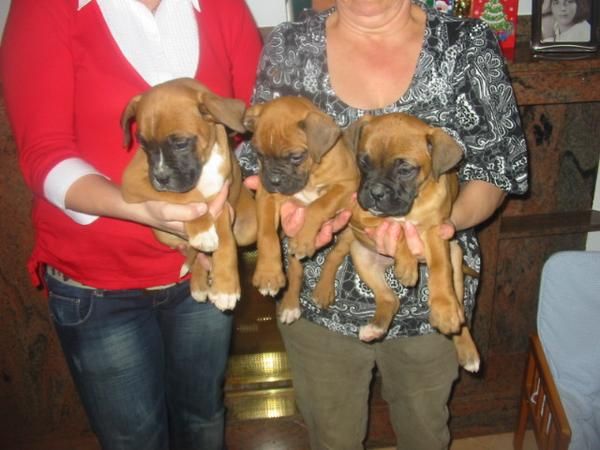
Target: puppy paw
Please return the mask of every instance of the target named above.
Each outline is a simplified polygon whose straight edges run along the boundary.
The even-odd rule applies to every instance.
[[[188,274],[191,270],[191,268],[187,262],[186,262],[181,266],[180,271],[180,275],[179,273],[180,278],[181,278]]]
[[[207,300],[208,296],[208,290],[198,289],[191,288],[191,295],[194,299],[195,301],[200,302],[204,302]]]
[[[219,243],[219,239],[218,235],[214,226],[211,226],[209,229],[203,232],[189,238],[189,244],[193,247],[200,251],[205,252],[214,252],[218,247]]]
[[[454,334],[459,332],[461,327],[464,322],[464,311],[460,308],[456,299],[451,296],[445,297],[438,296],[430,298],[430,311],[429,320],[431,325],[443,334],[449,335]]]
[[[319,282],[313,290],[312,295],[313,302],[322,309],[326,309],[334,303],[335,297],[335,289],[333,283],[323,283]]]
[[[301,314],[301,309],[298,307],[294,308],[282,308],[279,312],[279,319],[281,323],[286,324],[290,324],[300,318]]]
[[[402,264],[396,264],[394,268],[394,273],[397,278],[403,285],[407,287],[411,287],[415,286],[418,280],[419,273],[418,272],[418,265],[415,259],[414,264],[413,262]]]
[[[227,293],[219,292],[221,293],[213,292],[209,292],[208,296],[210,301],[221,311],[230,310],[234,309],[240,297],[240,293]]]
[[[314,242],[316,237],[312,235],[309,236],[305,233],[303,233],[289,239],[288,243],[288,247],[290,254],[300,260],[307,257],[312,257],[316,250]]]
[[[458,359],[460,366],[464,368],[467,372],[475,373],[479,371],[480,367],[480,359],[478,354],[472,355],[463,355],[461,358],[460,354]]]
[[[260,271],[257,269],[252,280],[253,284],[263,296],[274,296],[286,285],[286,278],[282,270],[266,271]]]
[[[387,330],[384,329],[373,324],[368,324],[361,327],[359,331],[359,339],[365,342],[370,342],[382,338]]]

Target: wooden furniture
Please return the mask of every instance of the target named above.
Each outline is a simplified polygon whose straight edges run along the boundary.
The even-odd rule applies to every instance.
[[[518,426],[514,438],[514,450],[522,450],[525,432],[529,418],[533,426],[533,431],[540,450],[568,450],[571,436],[571,431],[567,417],[561,402],[558,390],[555,384],[538,335],[534,334],[530,339],[530,349],[527,359],[527,366],[522,389]]]

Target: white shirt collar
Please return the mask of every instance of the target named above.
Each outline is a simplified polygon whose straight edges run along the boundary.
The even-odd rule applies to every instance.
[[[115,42],[124,56],[141,77],[151,86],[176,78],[195,76],[199,64],[200,50],[198,23],[194,13],[199,0],[162,0],[154,14],[138,0],[95,0]]]
[[[201,12],[200,1],[201,0],[189,0],[192,4],[195,9],[199,12]],[[79,0],[78,3],[78,10],[80,10],[85,6],[91,2],[93,0]]]

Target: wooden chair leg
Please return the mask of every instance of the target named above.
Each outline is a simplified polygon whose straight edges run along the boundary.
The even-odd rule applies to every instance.
[[[513,446],[514,450],[522,450],[523,447],[524,437],[528,420],[528,399],[522,396],[518,422],[517,428],[515,432],[513,442]]]

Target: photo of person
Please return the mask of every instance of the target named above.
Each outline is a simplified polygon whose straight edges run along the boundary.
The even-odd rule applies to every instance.
[[[542,4],[541,11],[542,17],[541,22],[542,42],[589,42],[591,39],[591,27],[590,23],[591,9],[590,0],[544,0]]]

